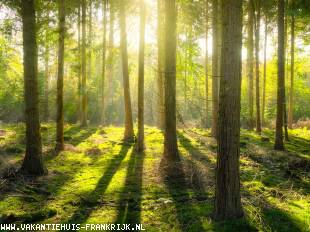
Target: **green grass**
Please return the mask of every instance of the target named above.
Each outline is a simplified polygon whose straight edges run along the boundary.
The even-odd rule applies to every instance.
[[[269,138],[269,141],[262,141],[261,137],[253,132],[242,130],[241,143],[241,165],[242,201],[246,215],[245,219],[216,223],[212,219],[214,196],[214,172],[216,161],[216,144],[206,129],[178,130],[179,148],[182,159],[183,171],[175,181],[163,176],[160,167],[163,145],[163,135],[159,130],[147,126],[145,131],[146,149],[143,154],[134,152],[134,144],[122,143],[123,128],[112,127],[102,128],[90,127],[84,130],[75,125],[66,125],[65,132],[66,150],[57,155],[53,152],[55,128],[48,123],[42,127],[44,158],[50,173],[46,176],[34,179],[17,179],[0,180],[0,222],[13,223],[140,223],[149,231],[310,231],[310,185],[309,166],[301,165],[310,161],[310,131],[303,129],[290,130],[291,139],[286,144],[287,152],[277,152],[273,150],[273,132],[269,130],[264,131],[263,137]],[[6,125],[0,137],[0,169],[2,173],[10,166],[20,166],[24,151],[24,125]]]

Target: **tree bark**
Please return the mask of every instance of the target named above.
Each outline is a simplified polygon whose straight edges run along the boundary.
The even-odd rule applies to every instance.
[[[81,87],[82,89],[81,76],[82,71],[81,68],[81,0],[79,0],[78,3],[78,23],[77,21],[78,27],[78,110],[77,121],[81,122],[82,116],[82,98]]]
[[[254,4],[253,0],[249,0],[248,7],[248,35],[247,54],[247,58],[248,84],[248,88],[249,118],[249,129],[253,131],[254,125],[254,96],[253,84],[254,76],[254,72],[253,74],[254,67],[253,62],[254,64],[254,52],[253,54],[254,48],[253,32],[254,28]]]
[[[81,85],[82,103],[82,112],[81,125],[82,127],[86,127],[87,125],[87,96],[86,77],[86,0],[82,0],[82,81]]]
[[[100,106],[101,112],[101,124],[105,124],[105,87],[106,61],[106,44],[107,18],[107,0],[103,0],[102,5],[103,3],[103,43],[102,47],[103,51],[102,56],[102,68],[101,87],[101,108]]]
[[[284,150],[283,135],[283,123],[284,115],[283,117],[284,109],[284,76],[285,72],[284,67],[284,51],[285,53],[284,46],[284,0],[279,0],[278,3],[278,65],[277,98],[277,107],[276,124],[276,128],[275,143],[274,148],[277,150]]]
[[[176,5],[175,0],[166,0],[165,3],[165,86],[165,94],[164,92],[165,100],[165,122],[164,145],[164,158],[169,162],[174,162],[179,160],[178,149],[177,145],[176,122]]]
[[[209,28],[208,21],[209,11],[208,0],[206,0],[206,4],[205,19],[206,20],[205,23],[205,37],[206,41],[205,44],[206,48],[205,53],[205,95],[206,100],[205,105],[206,103],[205,121],[205,126],[207,129],[208,125],[208,120],[209,102],[208,94],[209,96],[209,85],[208,80],[209,82],[208,74],[209,76],[208,64],[209,60],[208,59],[208,38]]]
[[[48,35],[49,17],[49,13],[47,13],[47,27],[45,31],[45,46],[44,63],[45,68],[44,73],[45,73],[44,84],[44,103],[43,120],[46,122],[48,122],[49,118],[49,52]]]
[[[218,0],[212,0],[212,35],[213,36],[212,43],[212,50],[213,48],[212,55],[212,122],[211,133],[213,137],[217,138],[218,126],[218,106],[219,102],[218,97],[218,91],[219,69],[219,65],[218,61],[219,59],[218,46],[219,48],[218,41],[218,36],[219,32],[218,23]]]
[[[239,160],[240,150],[239,146],[240,134],[241,76],[241,56],[242,34],[242,0],[222,0],[222,45],[221,68],[220,91],[219,118],[218,154],[217,160],[216,181],[215,218],[219,220],[235,219],[243,216],[243,212],[241,204],[239,169]]]
[[[125,112],[125,125],[124,140],[129,141],[133,141],[134,139],[133,123],[132,116],[131,101],[130,90],[129,81],[128,62],[127,43],[126,22],[125,7],[125,3],[121,3],[120,6],[120,19],[121,41],[121,55],[122,59],[123,77],[124,100]]]
[[[138,125],[137,146],[137,150],[139,151],[143,151],[144,147],[144,58],[145,36],[145,23],[146,19],[145,6],[144,0],[140,0],[140,34],[139,55],[139,70],[138,91]]]
[[[261,134],[261,122],[260,103],[260,65],[259,56],[260,28],[260,13],[261,11],[260,0],[256,0],[256,13],[255,34],[255,62],[256,82],[256,128],[256,132],[259,134]]]
[[[21,167],[20,172],[27,175],[42,175],[47,173],[47,170],[44,166],[42,156],[42,149],[40,129],[39,112],[38,87],[37,65],[38,65],[37,47],[36,38],[36,21],[34,0],[25,0],[21,2],[21,13],[23,29],[23,43],[24,77],[24,87],[25,109],[26,131],[26,153]]]
[[[65,0],[59,0],[58,3],[59,30],[58,49],[58,66],[57,87],[57,107],[56,128],[56,146],[55,150],[58,152],[64,150],[64,142],[63,131],[64,123],[63,102],[63,88],[64,66],[64,50],[65,28]]]
[[[157,0],[158,8],[158,20],[157,37],[158,51],[157,76],[157,83],[158,95],[157,102],[158,120],[157,124],[159,128],[163,130],[164,128],[164,121],[165,123],[164,114],[164,62],[164,32],[165,34],[164,25],[164,4],[163,0]]]
[[[265,24],[264,41],[264,68],[263,85],[262,108],[262,124],[264,127],[265,123],[265,113],[266,95],[266,85],[267,67],[266,57],[267,51],[267,42],[268,30],[267,32],[268,26],[267,15],[265,15]]]
[[[291,49],[290,53],[291,57],[291,66],[290,84],[289,99],[289,103],[288,120],[288,126],[291,130],[292,129],[293,121],[294,94],[294,59],[295,41],[295,17],[296,16],[292,15],[291,24]]]

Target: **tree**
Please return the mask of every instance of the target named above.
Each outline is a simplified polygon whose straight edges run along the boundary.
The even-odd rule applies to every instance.
[[[125,7],[125,3],[122,2],[120,5],[120,23],[121,39],[120,44],[121,42],[121,56],[122,60],[123,80],[124,99],[125,113],[125,125],[124,140],[129,141],[133,141],[134,139],[133,123],[132,116],[131,101],[130,92],[129,79],[128,62],[127,43],[126,22]]]
[[[63,102],[63,87],[64,65],[64,50],[65,28],[65,10],[64,1],[66,0],[59,0],[58,3],[59,30],[58,51],[58,65],[57,86],[57,113],[56,124],[57,122],[56,129],[56,146],[55,150],[60,151],[64,150],[64,142],[63,131],[64,123]]]
[[[166,0],[165,3],[165,85],[164,83],[165,90],[164,94],[165,100],[165,121],[164,144],[164,158],[169,162],[174,162],[179,160],[178,149],[177,145],[176,122],[176,9],[175,0]]]
[[[206,100],[205,102],[206,106],[205,121],[205,125],[207,128],[208,124],[208,119],[209,101],[208,97],[209,93],[209,89],[208,76],[209,75],[208,64],[209,60],[208,59],[208,39],[209,27],[208,22],[209,12],[209,8],[208,4],[209,2],[210,1],[206,0],[205,13],[205,38],[206,42],[205,47],[206,45],[205,56],[205,92]]]
[[[218,106],[219,102],[218,97],[218,88],[219,66],[219,53],[218,49],[219,45],[218,42],[219,36],[218,38],[219,33],[218,16],[218,0],[212,0],[212,37],[213,35],[212,44],[212,96],[212,123],[211,132],[213,137],[217,138],[218,124]]]
[[[37,66],[38,62],[36,36],[36,20],[34,0],[26,0],[21,2],[21,12],[23,31],[23,38],[24,82],[25,113],[26,127],[26,153],[21,167],[20,172],[24,174],[35,175],[42,175],[48,173],[43,163],[42,154],[42,149],[40,129],[39,114],[38,85]]]
[[[254,112],[253,107],[254,103],[253,84],[254,75],[253,70],[254,57],[253,53],[254,47],[253,33],[254,17],[254,4],[253,0],[249,0],[248,3],[248,27],[247,56],[247,61],[248,89],[248,93],[249,113],[249,129],[253,131],[254,125]]]
[[[101,123],[104,124],[105,122],[105,77],[106,71],[105,73],[106,67],[106,44],[107,18],[107,0],[103,0],[103,40],[102,47],[103,45],[102,51],[103,49],[102,56],[102,67],[101,86]]]
[[[267,14],[265,14],[265,21],[264,38],[264,58],[263,71],[264,69],[263,78],[263,82],[262,99],[262,124],[264,127],[265,123],[265,113],[266,95],[266,86],[267,68],[267,64],[266,60],[267,52],[267,43],[268,29],[268,25]]]
[[[78,0],[78,20],[77,24],[78,30],[78,107],[77,118],[80,123],[82,118],[83,118],[82,113],[82,92],[81,94],[82,88],[82,84],[81,75],[82,71],[81,62],[81,0]]]
[[[163,0],[158,0],[157,3],[157,15],[158,19],[157,24],[158,22],[157,35],[158,59],[157,64],[157,87],[158,95],[157,102],[158,120],[157,124],[160,129],[164,129],[164,120],[165,122],[164,115],[164,5]]]
[[[146,19],[145,6],[144,0],[140,0],[140,33],[139,54],[139,70],[138,91],[138,125],[137,146],[137,150],[141,152],[144,148],[144,58],[145,36],[145,23]]]
[[[293,119],[294,98],[294,62],[295,57],[294,59],[295,41],[295,18],[294,14],[292,14],[291,19],[291,49],[290,53],[291,57],[291,67],[290,72],[291,70],[290,77],[290,82],[289,101],[288,120],[288,126],[291,130],[292,129]]]
[[[284,90],[285,92],[284,85],[284,51],[285,53],[284,46],[284,0],[279,0],[278,3],[278,69],[277,92],[277,105],[276,124],[276,128],[275,143],[274,148],[277,150],[284,150],[283,136],[284,106]]]
[[[81,93],[82,97],[81,122],[81,126],[85,127],[86,125],[87,127],[87,99],[86,80],[86,0],[82,0],[82,52],[81,56],[82,60],[82,69],[81,67],[82,73]]]
[[[256,127],[256,131],[259,135],[261,132],[261,122],[260,103],[260,78],[259,51],[260,31],[260,18],[261,11],[260,0],[256,0],[256,9],[255,36],[255,63],[256,83]]]
[[[222,43],[220,93],[219,118],[218,150],[216,176],[215,215],[216,219],[222,220],[238,218],[243,216],[243,212],[241,204],[239,169],[239,156],[240,150],[239,146],[240,134],[240,121],[241,75],[241,55],[242,33],[242,0],[222,0]]]
[[[49,118],[49,51],[48,33],[49,21],[49,11],[47,14],[47,27],[45,31],[45,48],[44,61],[44,65],[45,69],[44,72],[45,76],[44,81],[44,103],[43,120],[46,122],[48,122]]]

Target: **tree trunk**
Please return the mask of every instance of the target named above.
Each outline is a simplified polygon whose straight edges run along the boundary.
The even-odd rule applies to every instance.
[[[264,127],[265,123],[265,113],[266,95],[266,85],[267,65],[266,59],[267,49],[267,35],[268,31],[267,30],[268,28],[267,15],[265,15],[265,24],[264,41],[264,69],[263,84],[263,88],[262,111],[262,124]]]
[[[81,78],[81,72],[82,74],[81,65],[81,1],[79,0],[78,3],[78,110],[77,121],[81,122],[82,116],[82,102],[81,85],[82,87]]]
[[[164,128],[164,121],[165,123],[164,114],[164,62],[164,32],[164,5],[163,0],[159,0],[157,1],[158,7],[158,23],[157,35],[158,51],[158,60],[157,81],[158,95],[157,102],[158,120],[157,124],[159,128],[163,130]]]
[[[165,3],[165,86],[165,94],[164,92],[165,100],[165,122],[164,145],[164,158],[169,162],[179,161],[179,158],[177,145],[176,122],[176,5],[175,0],[166,0]]]
[[[288,48],[287,50],[288,45],[287,42],[287,38],[288,18],[285,14],[284,37],[284,62],[286,63],[284,66],[285,73],[284,82],[283,87],[284,85],[284,89],[283,106],[283,110],[284,110],[283,114],[284,120],[283,118],[284,134],[285,141],[289,141],[288,129],[287,122],[287,116],[286,91],[286,87],[285,89],[286,83],[286,79],[288,79],[288,63],[287,54]],[[287,0],[285,0],[285,12],[287,11],[288,5]]]
[[[248,7],[248,35],[247,54],[247,58],[248,84],[248,88],[249,118],[249,129],[253,131],[254,125],[254,96],[253,83],[254,75],[253,71],[254,69],[253,65],[254,61],[254,52],[253,54],[254,48],[253,32],[254,24],[254,4],[253,0],[249,0]]]
[[[213,137],[217,138],[218,124],[218,106],[219,102],[218,97],[218,88],[219,66],[218,59],[219,61],[218,44],[218,36],[219,32],[218,23],[218,0],[212,0],[212,7],[213,11],[212,18],[212,37],[213,35],[212,44],[212,50],[213,48],[212,57],[212,122],[211,133]]]
[[[86,127],[87,125],[87,96],[86,77],[86,0],[82,0],[82,81],[81,85],[82,103],[82,112],[81,125],[82,127]]]
[[[205,20],[205,37],[206,41],[205,44],[206,48],[205,53],[205,95],[206,103],[205,101],[206,106],[205,119],[205,126],[207,129],[208,125],[208,120],[209,102],[208,94],[209,96],[209,91],[208,74],[209,76],[208,64],[209,60],[208,59],[208,34],[209,30],[208,19],[209,13],[208,4],[208,0],[206,0],[206,5]]]
[[[256,78],[256,132],[259,134],[261,134],[261,123],[260,102],[260,67],[259,62],[260,64],[259,57],[259,52],[260,32],[260,10],[261,12],[260,0],[257,0],[257,8],[255,32],[255,58],[256,66],[255,64]]]
[[[21,167],[20,172],[27,175],[42,175],[47,173],[47,170],[44,166],[42,156],[42,150],[40,129],[39,112],[38,87],[37,65],[38,63],[36,36],[36,21],[34,0],[21,1],[21,11],[23,30],[23,38],[24,82],[25,111],[26,129],[26,153]]]
[[[217,220],[235,219],[243,216],[243,212],[241,204],[239,170],[239,145],[240,133],[241,77],[241,56],[242,34],[242,0],[222,0],[222,17],[222,44],[221,69],[220,90],[219,119],[218,153],[216,175],[216,189],[215,212],[215,216]]]
[[[88,80],[92,80],[92,42],[93,38],[92,23],[93,25],[92,20],[93,15],[92,6],[92,1],[89,1],[88,24],[88,29],[87,46],[87,72],[86,77],[87,75]],[[86,94],[88,95],[88,90],[86,90]],[[87,106],[88,104],[88,99],[87,101]],[[100,117],[98,121],[100,122]],[[97,104],[98,106],[98,101]],[[100,114],[100,109],[99,112]]]
[[[284,46],[284,0],[279,0],[278,3],[278,75],[277,102],[277,106],[276,127],[275,143],[274,148],[277,150],[284,150],[283,135],[283,123],[284,115],[283,117],[284,109],[284,90],[285,92],[284,85],[284,51],[285,53]]]
[[[107,17],[107,0],[103,0],[102,5],[103,3],[103,42],[102,64],[102,69],[101,88],[101,108],[100,106],[101,112],[101,124],[105,124],[105,82],[106,58],[106,35]]]
[[[121,41],[121,55],[122,59],[123,77],[124,98],[125,114],[125,125],[124,140],[129,141],[133,141],[134,139],[133,123],[132,116],[131,101],[130,90],[129,81],[128,62],[127,43],[126,22],[125,7],[123,2],[121,5],[120,3],[120,19]]]
[[[59,30],[58,51],[58,66],[57,87],[57,102],[56,133],[56,146],[55,150],[58,152],[64,150],[64,144],[63,131],[64,123],[63,102],[63,88],[64,66],[64,50],[65,28],[65,10],[64,1],[66,0],[59,0],[58,3]]]
[[[294,15],[292,15],[291,24],[291,62],[291,66],[290,85],[289,98],[289,102],[288,121],[288,126],[291,130],[292,129],[293,121],[293,116],[294,98],[294,60],[295,34],[295,19]]]
[[[139,55],[139,70],[138,91],[138,125],[137,146],[137,150],[139,151],[143,151],[144,147],[144,58],[145,36],[145,23],[146,19],[145,5],[144,0],[140,0],[140,34]]]
[[[108,48],[107,67],[107,101],[109,105],[112,105],[113,103],[113,90],[112,92],[113,84],[112,86],[113,80],[113,65],[114,41],[114,10],[113,1],[109,1],[109,8],[110,6],[109,13],[110,13],[109,18],[109,43]],[[107,113],[107,118],[106,122],[111,119],[111,116],[110,111],[108,115]]]
[[[45,73],[44,84],[44,103],[43,120],[46,122],[48,122],[49,118],[49,53],[48,34],[48,27],[47,27],[45,33],[45,50],[44,59],[45,65],[44,63],[45,68],[44,73]],[[47,26],[50,26],[49,25],[49,13],[47,13]]]

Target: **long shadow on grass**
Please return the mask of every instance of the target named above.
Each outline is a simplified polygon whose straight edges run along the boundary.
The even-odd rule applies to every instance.
[[[97,128],[82,128],[76,125],[75,126],[71,126],[69,129],[64,132],[64,136],[65,142],[67,142],[75,146],[87,139],[89,137],[96,132]]]
[[[133,151],[131,154],[127,169],[127,172],[125,184],[123,191],[122,191],[118,205],[118,215],[115,223],[125,224],[140,224],[141,218],[141,209],[142,187],[142,183],[143,165],[145,153],[137,153]]]
[[[194,199],[190,196],[188,184],[187,182],[183,164],[182,162],[177,162],[170,167],[162,172],[162,177],[167,188],[168,192],[172,199],[176,210],[176,217],[180,225],[182,231],[204,231],[200,218],[204,212],[198,212],[196,208],[193,204]]]
[[[77,223],[81,224],[85,222],[87,220],[91,213],[98,204],[101,197],[103,195],[107,188],[113,177],[117,171],[123,160],[126,156],[131,146],[130,144],[124,144],[121,149],[118,155],[117,155],[111,160],[97,184],[94,190],[88,193],[84,196],[83,196],[78,208],[77,208],[73,214],[68,220],[66,223]]]

